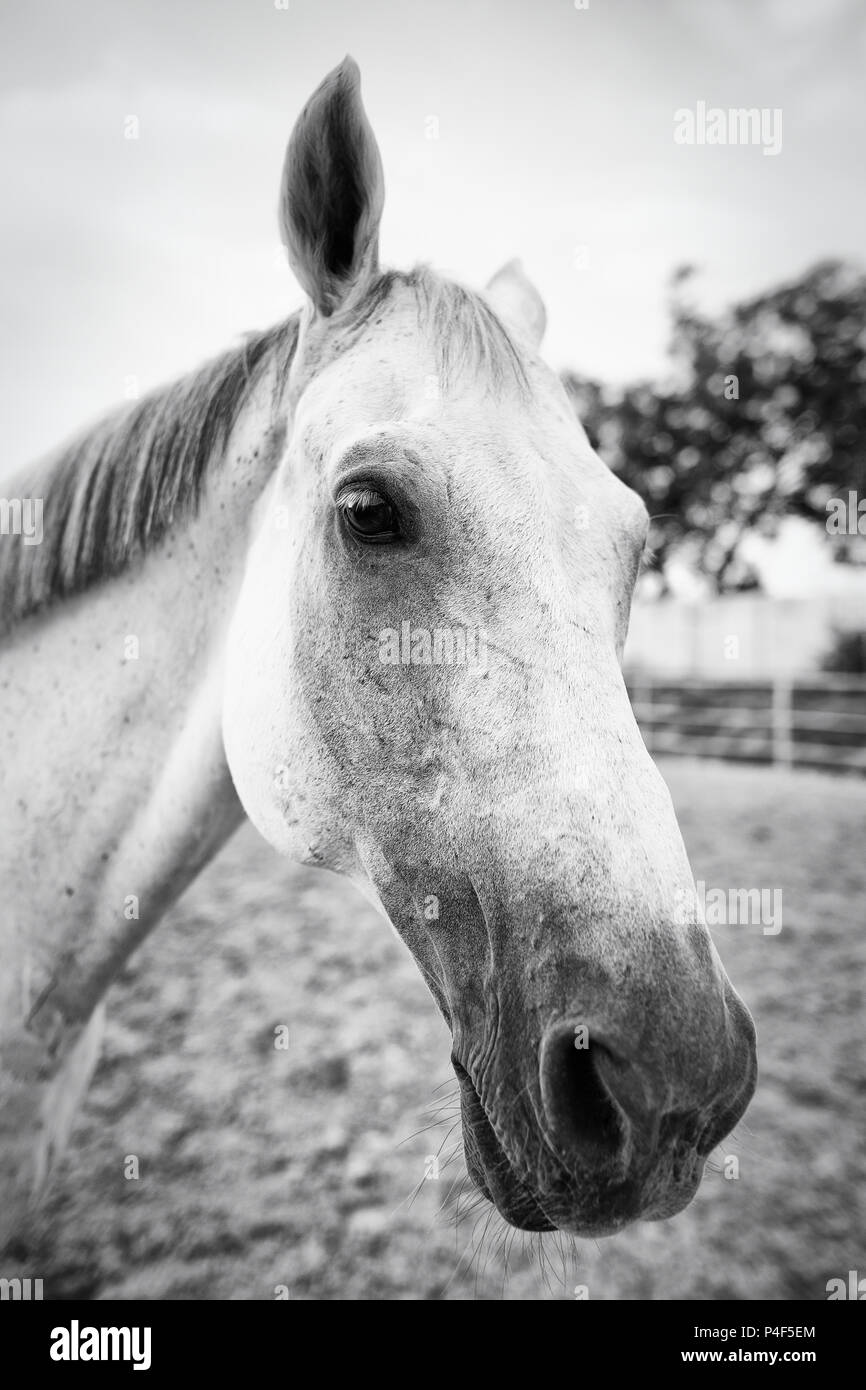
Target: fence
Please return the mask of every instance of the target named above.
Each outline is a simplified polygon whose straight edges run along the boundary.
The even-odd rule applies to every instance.
[[[826,675],[779,677],[769,680],[732,681],[701,678],[672,678],[633,671],[625,676],[636,718],[651,753],[728,759],[866,776],[866,677]]]

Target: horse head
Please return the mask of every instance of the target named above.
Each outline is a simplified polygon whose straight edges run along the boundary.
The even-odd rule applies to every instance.
[[[468,1168],[476,1183],[513,1225],[605,1235],[634,1219],[670,1217],[694,1196],[708,1154],[742,1116],[756,1076],[754,1029],[694,905],[694,884],[670,797],[636,726],[619,665],[648,521],[644,505],[593,452],[556,375],[538,354],[546,314],[538,293],[514,262],[477,295],[427,271],[385,272],[378,265],[378,238],[384,191],[379,151],[361,104],[357,68],[348,58],[315,92],[291,133],[282,186],[280,220],[291,263],[307,297],[287,391],[286,447],[260,510],[228,641],[222,735],[235,784],[249,816],[275,848],[349,876],[379,905],[411,951],[452,1033]]]

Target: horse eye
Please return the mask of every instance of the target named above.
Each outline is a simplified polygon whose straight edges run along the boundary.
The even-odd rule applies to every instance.
[[[381,543],[397,539],[400,533],[399,518],[395,508],[388,498],[371,489],[360,488],[347,491],[338,500],[338,506],[348,528],[357,538],[366,542]]]

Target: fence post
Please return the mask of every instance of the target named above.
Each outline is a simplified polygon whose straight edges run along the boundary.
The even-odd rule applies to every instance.
[[[793,764],[792,690],[791,678],[775,676],[773,680],[772,689],[772,760],[774,765],[790,769]]]

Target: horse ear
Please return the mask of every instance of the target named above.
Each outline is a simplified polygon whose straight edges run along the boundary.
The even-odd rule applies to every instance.
[[[291,267],[319,313],[327,317],[365,289],[378,270],[378,233],[384,199],[384,183],[379,149],[360,99],[360,69],[349,56],[322,81],[304,108],[291,134],[285,159],[280,196],[280,224]]]
[[[541,344],[546,326],[546,309],[538,290],[526,275],[519,260],[513,259],[502,267],[492,278],[486,287],[485,294],[494,309],[505,322],[523,336],[536,348]]]

